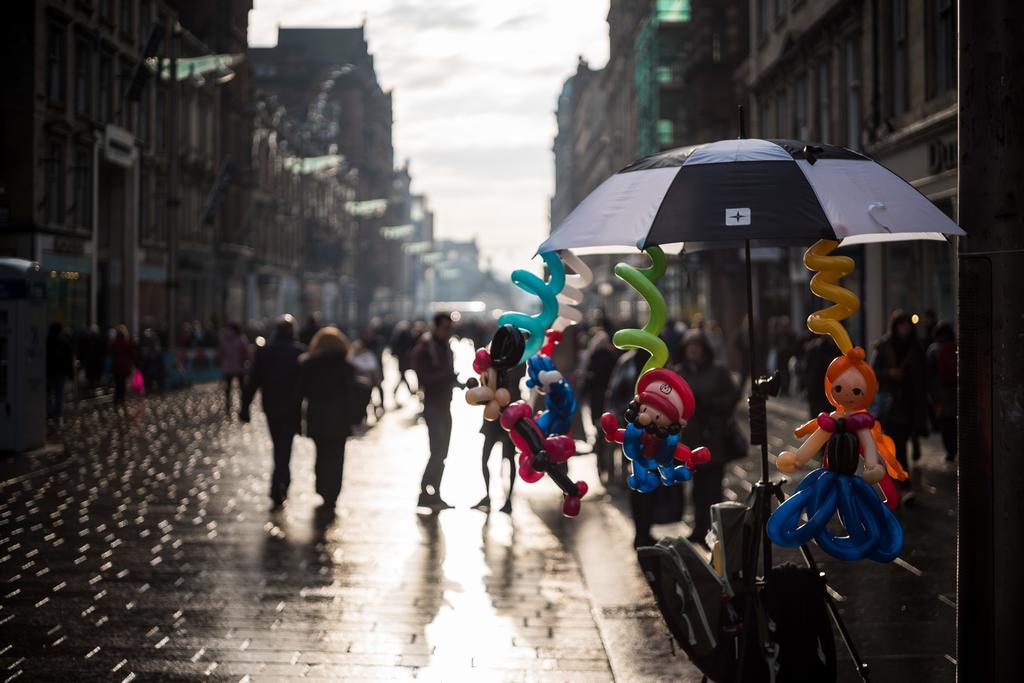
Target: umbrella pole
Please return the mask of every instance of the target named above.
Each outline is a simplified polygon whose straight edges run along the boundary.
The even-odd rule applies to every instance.
[[[756,370],[757,340],[754,317],[752,264],[750,240],[745,241],[745,256],[747,299],[747,308],[748,358],[751,389],[748,401],[751,442],[760,446],[761,452],[761,477],[757,485],[758,493],[754,502],[762,508],[760,517],[765,523],[760,525],[762,551],[763,555],[763,571],[766,576],[772,565],[772,544],[767,535],[766,521],[771,514],[771,497],[767,490],[769,483],[766,404],[768,391],[767,386],[759,384]]]

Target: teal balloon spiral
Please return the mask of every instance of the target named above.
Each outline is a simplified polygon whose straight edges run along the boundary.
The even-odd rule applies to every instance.
[[[498,325],[510,324],[529,334],[520,363],[539,352],[543,344],[546,331],[558,316],[559,303],[556,297],[565,286],[565,268],[557,253],[549,252],[541,255],[550,272],[550,279],[546,282],[532,272],[520,269],[513,272],[511,277],[513,284],[525,291],[538,297],[542,304],[542,312],[532,316],[517,312],[506,312],[498,320]]]

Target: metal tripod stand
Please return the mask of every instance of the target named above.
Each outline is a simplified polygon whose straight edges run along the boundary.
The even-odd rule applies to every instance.
[[[772,498],[782,502],[786,499],[781,487],[786,480],[771,481],[769,474],[767,431],[767,399],[778,394],[778,375],[756,376],[756,338],[754,321],[750,240],[745,245],[748,322],[749,366],[751,381],[751,394],[748,399],[750,436],[750,444],[760,446],[761,475],[753,490],[751,508],[753,512],[755,533],[751,537],[745,557],[749,558],[749,565],[743,569],[748,598],[740,652],[746,652],[747,640],[750,635],[754,609],[764,609],[758,603],[768,573],[772,567],[772,544],[767,534],[767,523],[772,511]],[[825,597],[828,612],[842,639],[862,680],[869,681],[869,667],[859,655],[851,636],[831,595],[826,590]],[[825,575],[819,568],[807,545],[801,545],[800,551],[807,567],[819,573],[824,581]],[[742,681],[743,660],[741,656],[736,681]],[[758,569],[759,557],[761,561],[760,579]]]

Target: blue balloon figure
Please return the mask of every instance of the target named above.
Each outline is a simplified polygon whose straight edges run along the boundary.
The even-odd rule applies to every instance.
[[[706,447],[692,449],[680,442],[680,430],[692,416],[695,408],[694,397],[687,383],[677,374],[663,368],[657,368],[643,374],[638,382],[636,395],[623,415],[627,426],[621,429],[614,414],[607,412],[602,415],[600,422],[606,440],[621,445],[624,455],[631,461],[632,473],[627,482],[630,488],[641,493],[653,493],[660,485],[671,486],[691,479],[694,465],[710,461],[711,453]]]
[[[535,421],[545,436],[568,434],[571,428],[572,417],[576,410],[577,402],[573,388],[556,367],[552,359],[546,354],[537,354],[527,359],[527,386],[538,391],[545,396],[546,409],[538,414]]]
[[[786,547],[800,546],[814,539],[823,550],[841,560],[852,561],[868,558],[878,562],[888,562],[894,559],[902,549],[903,533],[900,523],[867,482],[856,474],[860,448],[855,432],[873,427],[874,419],[865,411],[836,419],[824,412],[818,419],[819,427],[830,434],[825,450],[824,466],[811,472],[801,481],[794,494],[772,513],[767,526],[767,534],[774,544]],[[828,523],[837,512],[847,535],[839,536],[828,528]],[[800,522],[805,514],[807,522]]]

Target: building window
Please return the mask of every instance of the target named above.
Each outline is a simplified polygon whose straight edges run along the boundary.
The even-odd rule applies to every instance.
[[[930,48],[928,93],[929,99],[955,89],[957,76],[956,17],[953,0],[929,0]]]
[[[859,40],[855,37],[850,37],[845,44],[845,78],[847,147],[856,150],[860,148],[861,124],[860,61]]]
[[[775,127],[774,134],[780,138],[785,135],[785,92],[780,90],[776,97],[775,110]]]
[[[131,130],[134,124],[135,105],[124,98],[125,93],[131,82],[134,72],[134,63],[123,59],[119,61],[119,82],[120,90],[117,101],[118,105],[118,118],[120,125],[127,130]]]
[[[99,0],[98,4],[99,12],[99,17],[103,22],[111,23],[113,18],[113,12],[112,8],[113,0]]]
[[[48,26],[47,39],[47,61],[46,84],[47,99],[53,104],[64,104],[66,95],[66,26],[51,22]]]
[[[775,10],[775,16],[777,21],[785,17],[787,12],[787,0],[774,0]]]
[[[799,140],[805,140],[809,137],[809,133],[807,123],[807,80],[805,75],[801,75],[795,82],[793,102],[793,137]]]
[[[110,120],[113,104],[113,57],[108,53],[103,53],[100,57],[99,65],[98,84],[98,118],[101,124],[106,124]]]
[[[831,93],[830,62],[826,59],[818,64],[817,75],[818,101],[818,128],[819,140],[824,143],[828,143],[831,139],[831,130],[830,126],[831,108],[830,97]]]
[[[663,148],[667,148],[672,146],[674,138],[674,126],[672,121],[668,119],[658,119],[655,125],[655,132],[658,145]]]
[[[758,23],[758,36],[763,37],[769,32],[769,28],[771,24],[770,20],[771,10],[771,4],[774,0],[759,0]]]
[[[92,184],[93,157],[92,148],[85,146],[77,146],[75,152],[75,160],[73,180],[74,221],[75,227],[88,231],[92,229],[92,207],[93,189]]]
[[[78,116],[92,116],[92,51],[88,40],[80,37],[76,40],[75,59],[75,111]]]
[[[906,9],[906,0],[892,0],[891,8],[892,36],[892,50],[891,109],[894,116],[900,115],[908,110],[908,50]]]
[[[64,143],[60,140],[50,140],[47,145],[47,155],[45,159],[46,183],[46,223],[52,225],[62,225],[64,221],[65,192]]]
[[[685,22],[690,20],[691,14],[690,0],[656,0],[656,6],[657,18],[659,22]]]

